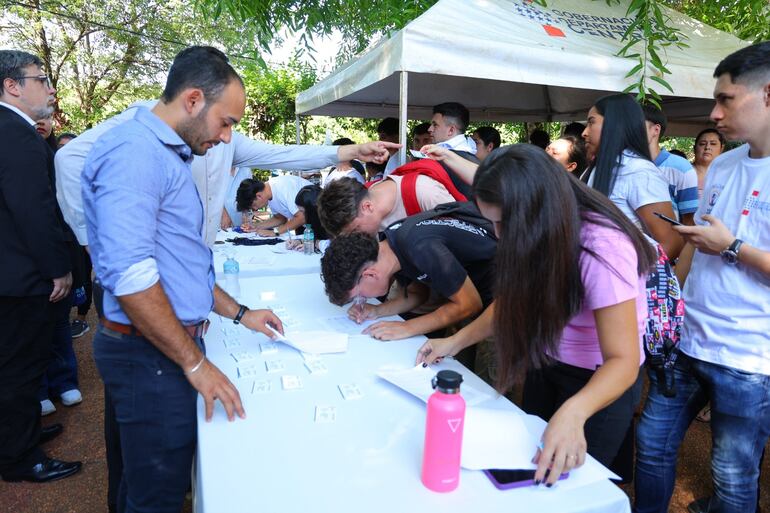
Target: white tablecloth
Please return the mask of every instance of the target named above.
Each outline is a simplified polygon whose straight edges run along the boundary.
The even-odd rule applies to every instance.
[[[266,337],[248,331],[214,314],[206,340],[208,357],[238,386],[248,418],[229,423],[220,404],[211,422],[205,422],[202,399],[198,405],[198,451],[196,461],[195,511],[199,513],[310,512],[400,513],[426,511],[457,512],[579,512],[624,513],[630,511],[628,497],[607,479],[573,489],[558,485],[551,489],[535,487],[498,491],[481,471],[462,471],[459,489],[444,495],[427,490],[420,482],[425,403],[375,376],[381,367],[404,368],[412,365],[422,337],[384,343],[364,336],[351,337],[347,353],[321,356],[329,372],[311,376],[297,351],[280,343],[277,354],[262,355],[258,344],[268,342]],[[266,304],[278,308],[302,329],[320,329],[324,318],[344,315],[344,310],[327,302],[319,276],[307,275],[242,279],[243,302],[253,307]],[[315,423],[315,406],[336,406],[336,422]],[[345,401],[337,388],[340,384],[357,384],[363,393],[362,399]],[[294,375],[302,379],[302,390],[282,390],[281,375]],[[281,360],[286,368],[282,373],[266,373],[265,360]],[[268,380],[272,389],[266,393],[252,392],[256,383]],[[492,407],[519,409],[500,396]],[[473,387],[487,386],[472,375],[465,377],[477,380]],[[239,347],[225,347],[235,339]],[[237,377],[252,372],[253,376]]]
[[[320,254],[306,255],[300,251],[286,250],[284,244],[257,246],[234,246],[231,242],[222,244],[215,244],[213,248],[214,268],[218,279],[223,279],[223,265],[226,259],[226,251],[232,251],[239,264],[241,278],[295,274],[320,273]],[[248,234],[241,234],[230,231],[219,231],[216,241],[224,241],[231,238],[248,236]]]

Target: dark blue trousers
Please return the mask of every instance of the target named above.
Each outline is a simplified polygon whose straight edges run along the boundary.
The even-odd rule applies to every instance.
[[[43,377],[42,384],[38,394],[39,400],[52,399],[58,397],[64,392],[79,388],[77,362],[73,347],[69,318],[69,313],[72,303],[69,297],[62,301],[62,310],[55,323],[52,344],[53,356]]]
[[[105,419],[105,425],[114,422],[118,428],[123,467],[117,499],[118,513],[179,513],[190,484],[191,469],[196,443],[197,422],[196,409],[197,393],[187,380],[181,368],[170,360],[145,338],[120,334],[99,325],[94,338],[94,358],[105,386],[106,416],[114,411],[114,419]],[[202,346],[202,339],[196,339],[198,343]]]

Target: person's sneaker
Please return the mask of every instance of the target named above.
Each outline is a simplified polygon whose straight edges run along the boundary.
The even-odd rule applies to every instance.
[[[66,406],[72,406],[82,402],[82,397],[81,392],[77,389],[73,389],[63,392],[60,396],[62,404]]]
[[[56,408],[50,399],[46,399],[40,402],[41,406],[41,416],[46,416],[56,412]]]
[[[76,319],[71,322],[71,337],[74,339],[78,338],[90,331],[90,327],[88,326],[87,322],[77,319]]]

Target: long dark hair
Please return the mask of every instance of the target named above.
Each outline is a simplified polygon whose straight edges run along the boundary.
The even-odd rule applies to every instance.
[[[616,178],[616,174],[624,150],[630,150],[647,160],[652,160],[650,154],[644,114],[641,107],[629,94],[616,94],[602,97],[594,104],[594,108],[604,117],[599,148],[594,160],[589,169],[590,173],[594,175],[593,182],[593,188],[609,196],[613,190]]]
[[[497,274],[495,315],[495,341],[498,364],[497,388],[502,392],[521,381],[529,368],[539,368],[549,361],[548,354],[557,355],[562,331],[570,319],[581,310],[584,294],[579,263],[581,253],[585,251],[603,261],[603,257],[580,245],[581,224],[588,222],[620,231],[630,239],[637,254],[639,276],[648,273],[655,260],[654,250],[641,233],[607,197],[590,188],[563,170],[561,166],[538,147],[526,144],[519,144],[494,150],[479,167],[474,179],[473,188],[475,200],[499,207],[501,216],[496,264]]]
[[[295,204],[304,208],[306,223],[311,225],[314,234],[314,238],[318,240],[325,240],[329,239],[328,235],[321,222],[318,214],[317,203],[321,190],[321,186],[313,184],[301,188],[298,192],[295,198]]]

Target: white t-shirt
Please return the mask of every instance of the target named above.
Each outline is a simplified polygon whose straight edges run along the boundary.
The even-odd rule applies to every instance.
[[[272,198],[268,203],[268,207],[273,215],[279,214],[283,216],[288,220],[292,218],[297,212],[299,207],[296,205],[295,200],[297,194],[301,188],[308,185],[312,185],[311,182],[295,175],[285,175],[281,176],[273,177],[268,180],[272,193]]]
[[[770,279],[740,263],[733,266],[724,263],[719,255],[709,255],[696,251],[684,289],[686,308],[683,334],[680,346],[683,352],[697,359],[737,369],[746,372],[770,375]],[[749,145],[743,145],[716,158],[711,164],[704,186],[704,193],[695,216],[697,224],[706,224],[700,219],[702,215],[709,214],[721,220],[736,237],[761,250],[770,251],[770,157],[754,159],[748,157]]]
[[[662,202],[671,202],[668,183],[656,166],[651,162],[630,151],[623,151],[620,167],[616,170],[616,180],[609,198],[638,228],[643,229],[643,224],[635,211],[645,205]],[[593,188],[595,174],[593,172],[587,184]]]
[[[344,178],[352,178],[359,182],[359,183],[364,184],[365,182],[364,178],[358,170],[353,168],[345,170],[334,169],[330,171],[323,181],[322,187],[326,187],[332,182],[339,179]]]

